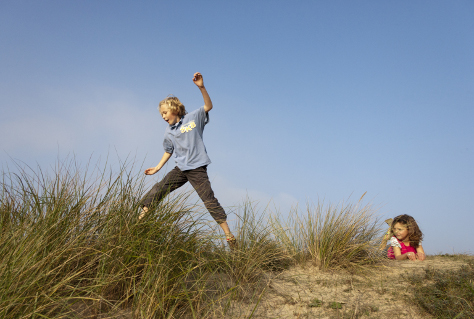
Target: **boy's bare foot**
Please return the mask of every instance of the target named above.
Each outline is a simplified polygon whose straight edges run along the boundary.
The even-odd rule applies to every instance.
[[[143,207],[140,213],[139,214],[139,220],[141,220],[145,215],[148,211],[148,208],[147,207]]]
[[[232,234],[232,237],[225,238],[227,239],[227,242],[232,252],[233,251],[237,249],[237,243],[236,239]]]

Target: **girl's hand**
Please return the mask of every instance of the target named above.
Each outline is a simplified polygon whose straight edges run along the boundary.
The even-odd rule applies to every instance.
[[[416,257],[415,253],[411,252],[409,252],[406,254],[408,258],[409,259],[413,261],[417,260],[416,259]]]
[[[421,261],[425,260],[425,254],[420,252],[419,251],[416,255],[417,259]]]
[[[155,168],[157,167],[152,167],[154,168],[149,168],[145,170],[145,175],[152,175],[159,171],[159,170]]]
[[[194,83],[200,88],[204,87],[202,74],[198,72],[197,71],[194,75],[193,80]]]

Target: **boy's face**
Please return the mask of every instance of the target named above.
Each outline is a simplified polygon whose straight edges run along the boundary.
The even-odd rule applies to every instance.
[[[173,125],[179,122],[180,118],[179,119],[178,115],[172,112],[167,105],[162,105],[160,108],[160,112],[162,116],[162,117],[169,125]]]

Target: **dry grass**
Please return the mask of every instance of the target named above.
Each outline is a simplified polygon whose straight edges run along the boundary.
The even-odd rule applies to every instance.
[[[356,204],[325,205],[321,203],[307,206],[305,214],[300,214],[295,209],[288,220],[284,220],[278,216],[271,216],[271,223],[280,244],[300,263],[310,261],[322,269],[325,270],[337,267],[342,268],[356,268],[379,261],[380,255],[376,247],[380,240],[380,226],[376,217],[376,210],[370,205],[360,206],[360,201]]]

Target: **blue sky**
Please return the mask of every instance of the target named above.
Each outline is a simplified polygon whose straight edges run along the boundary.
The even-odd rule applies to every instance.
[[[0,8],[0,161],[4,167],[14,159],[47,167],[71,153],[84,164],[92,157],[104,159],[110,153],[123,159],[130,155],[145,167],[155,166],[163,154],[162,141],[165,125],[156,108],[159,101],[171,93],[178,96],[190,111],[202,105],[202,97],[192,81],[193,72],[201,72],[215,107],[210,114],[211,120],[205,131],[205,142],[212,161],[209,172],[217,198],[226,206],[237,205],[247,193],[250,198],[265,203],[271,199],[284,213],[295,203],[356,201],[366,191],[365,199],[380,208],[381,219],[405,213],[414,216],[425,234],[424,247],[430,253],[473,252],[474,194],[474,1],[237,1],[1,1]],[[161,172],[148,181],[157,181],[163,176]]]

